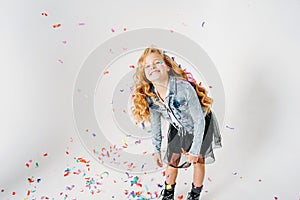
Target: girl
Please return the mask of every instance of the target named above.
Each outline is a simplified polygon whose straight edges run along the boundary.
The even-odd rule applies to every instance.
[[[178,168],[187,167],[192,163],[194,168],[193,175],[193,181],[191,190],[188,194],[187,200],[198,200],[203,186],[203,182],[205,171],[205,162],[207,157],[214,158],[211,145],[207,145],[203,145],[203,140],[205,125],[205,115],[209,113],[212,102],[211,98],[207,96],[207,91],[193,80],[189,82],[187,74],[167,55],[157,48],[152,47],[145,49],[138,61],[138,66],[134,78],[134,91],[133,100],[134,108],[132,111],[134,117],[138,123],[143,122],[150,122],[152,131],[152,142],[154,146],[154,157],[158,166],[162,167],[163,163],[161,155],[161,144],[162,140],[161,127],[161,115],[171,124],[168,131],[168,140],[167,151],[164,160],[168,164],[166,170],[167,177],[165,181],[165,189],[161,191],[162,200],[173,200]],[[180,166],[178,164],[185,159],[187,160]],[[206,146],[206,150],[202,148]]]

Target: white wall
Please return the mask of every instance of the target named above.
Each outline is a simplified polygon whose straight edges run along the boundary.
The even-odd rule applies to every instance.
[[[182,1],[83,1],[74,0],[55,1],[13,1],[1,2],[1,78],[1,133],[0,156],[1,160],[0,177],[0,199],[42,199],[46,197],[59,199],[128,199],[124,192],[127,188],[131,192],[145,189],[146,184],[151,192],[159,191],[158,183],[162,184],[164,179],[160,172],[139,176],[143,187],[131,186],[126,174],[107,169],[95,160],[83,147],[76,132],[72,111],[72,95],[75,79],[84,61],[95,48],[108,39],[127,31],[144,28],[157,28],[170,29],[185,35],[193,40],[203,48],[214,62],[221,76],[225,90],[226,100],[225,126],[222,133],[223,139],[223,148],[216,150],[217,163],[207,166],[203,199],[282,199],[299,199],[299,150],[298,142],[300,138],[297,126],[300,112],[298,91],[300,82],[298,78],[300,43],[300,1],[293,0],[283,1],[266,0],[262,1],[190,1],[186,3]],[[191,170],[180,172],[176,194],[185,196],[190,186]],[[99,185],[93,184],[100,193],[92,194],[92,190],[85,186],[87,177],[94,178]],[[86,165],[77,161],[73,158],[81,157],[90,160],[90,172]],[[72,172],[81,170],[80,175],[72,174],[64,177],[64,172],[68,167]],[[51,25],[60,23],[63,25],[55,30]],[[34,183],[29,183],[27,179],[34,176]],[[25,163],[30,163],[30,168],[26,167]],[[41,14],[47,12],[47,17]],[[81,21],[86,25],[80,26]],[[109,172],[108,176],[102,172]],[[226,125],[235,129],[226,128]]]

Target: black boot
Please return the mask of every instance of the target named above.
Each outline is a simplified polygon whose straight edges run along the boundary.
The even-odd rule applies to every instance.
[[[165,181],[165,189],[162,190],[160,196],[160,197],[164,197],[160,200],[174,200],[174,191],[176,183],[172,184],[174,185],[168,185]]]
[[[200,187],[195,187],[193,183],[192,182],[192,187],[191,192],[188,193],[187,200],[199,200],[201,191],[202,191],[203,185]]]

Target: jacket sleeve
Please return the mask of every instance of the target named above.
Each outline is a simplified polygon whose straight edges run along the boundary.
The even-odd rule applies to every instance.
[[[193,121],[194,127],[194,135],[192,145],[189,151],[189,154],[195,156],[199,156],[203,139],[205,124],[205,118],[202,107],[199,101],[198,96],[195,90],[191,84],[188,84],[187,89],[187,97],[189,110]]]
[[[161,114],[155,110],[150,108],[149,107],[150,115],[151,124],[152,136],[152,143],[154,147],[154,153],[160,154],[161,152],[162,135],[161,130]]]

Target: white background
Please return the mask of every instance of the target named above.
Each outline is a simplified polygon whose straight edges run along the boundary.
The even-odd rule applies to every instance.
[[[0,82],[1,92],[0,185],[0,199],[42,199],[46,197],[56,199],[128,199],[125,190],[136,191],[144,189],[137,186],[131,186],[126,174],[107,169],[91,157],[82,146],[77,135],[72,113],[72,91],[77,75],[83,62],[93,50],[106,40],[124,32],[147,27],[170,29],[185,35],[200,45],[215,63],[224,84],[226,99],[225,125],[223,129],[223,148],[216,150],[216,163],[207,167],[202,199],[212,200],[247,199],[269,199],[296,200],[300,199],[299,181],[300,155],[298,126],[300,110],[298,104],[300,97],[298,92],[300,83],[298,76],[299,68],[300,36],[300,0],[270,0],[186,1],[90,1],[66,0],[20,1],[12,0],[1,3],[1,44],[1,65]],[[190,186],[192,169],[180,171],[176,192],[176,197],[182,194],[185,198]],[[159,191],[158,183],[163,184],[164,177],[159,173],[138,176],[141,183],[148,186],[150,192]],[[95,190],[100,192],[92,195],[92,189],[85,187],[86,177],[94,178],[100,183]],[[84,171],[78,175],[73,174],[63,177],[67,168]],[[90,161],[90,172],[85,164],[76,162],[78,156]],[[60,28],[52,28],[52,25],[62,23]],[[27,179],[33,176],[33,183],[29,183]],[[49,16],[42,16],[45,11]],[[198,52],[190,52],[196,56]]]

